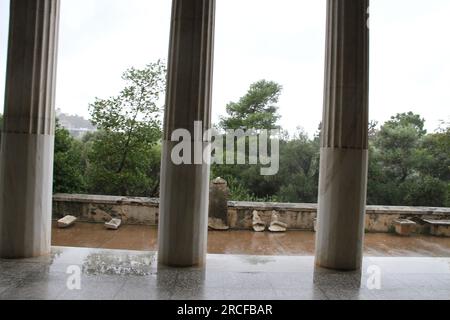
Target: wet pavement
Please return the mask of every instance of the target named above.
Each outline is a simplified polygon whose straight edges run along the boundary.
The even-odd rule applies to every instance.
[[[213,254],[283,256],[314,256],[315,233],[311,232],[295,231],[279,234],[269,233],[258,233],[247,231],[227,231],[225,232],[209,232],[208,245],[208,253]],[[156,227],[125,225],[117,231],[106,230],[102,224],[76,223],[73,227],[66,229],[59,229],[54,226],[52,232],[52,245],[57,246],[131,250],[157,251],[157,231]],[[365,241],[365,255],[369,257],[450,257],[450,238],[442,238],[427,236],[402,237],[392,234],[366,234]]]
[[[16,260],[0,260],[0,300],[36,300],[40,299],[77,300],[200,300],[383,300],[450,300],[450,258],[365,258],[361,272],[340,272],[316,268],[313,257],[301,256],[256,256],[234,255],[208,255],[206,268],[188,268],[180,269],[157,266],[157,253],[151,252],[58,247],[53,247],[51,255],[32,259]],[[74,275],[79,275],[78,280],[74,281]]]

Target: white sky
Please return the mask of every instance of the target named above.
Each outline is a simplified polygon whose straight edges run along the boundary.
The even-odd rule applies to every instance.
[[[240,99],[251,83],[261,79],[273,80],[283,85],[284,89],[280,104],[283,128],[293,131],[299,125],[312,135],[317,129],[322,116],[326,0],[217,0],[215,68],[213,110],[215,123],[219,114],[224,114],[226,103]],[[57,107],[67,113],[88,116],[88,105],[96,97],[108,97],[117,93],[122,87],[120,76],[125,69],[132,66],[140,67],[159,58],[167,59],[171,0],[62,0],[57,92]],[[425,117],[430,132],[437,128],[439,120],[450,121],[450,0],[371,0],[371,85],[370,89],[371,119],[382,122],[399,112],[413,111]],[[0,91],[3,97],[5,73],[9,0],[0,0]],[[3,109],[3,99],[0,99],[0,108]]]

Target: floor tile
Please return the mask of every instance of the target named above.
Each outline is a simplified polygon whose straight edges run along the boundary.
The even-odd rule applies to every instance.
[[[225,289],[221,288],[209,288],[203,287],[192,289],[182,289],[176,287],[174,290],[172,295],[170,299],[173,300],[225,300]]]
[[[206,299],[211,300],[330,300],[450,300],[450,258],[365,258],[363,270],[370,266],[379,266],[380,286],[379,290],[369,290],[374,283],[369,281],[372,275],[365,270],[361,272],[340,272],[315,268],[313,257],[236,256],[208,255],[206,269],[196,268],[179,269],[156,266],[155,253],[54,247],[51,258],[44,258],[21,260],[0,260],[0,299],[11,300],[24,299],[31,300],[50,299],[73,300],[102,300],[106,299],[129,300],[202,300]],[[81,290],[70,290],[67,282],[74,275],[65,273],[70,265],[80,267]],[[92,269],[83,268],[87,262]]]
[[[328,298],[323,291],[318,288],[279,288],[275,289],[277,300],[327,300]]]

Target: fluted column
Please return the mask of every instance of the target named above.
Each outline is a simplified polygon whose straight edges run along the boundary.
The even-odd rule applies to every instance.
[[[159,228],[159,262],[165,265],[185,267],[205,264],[208,220],[209,176],[209,167],[208,163],[196,164],[192,155],[191,159],[193,164],[175,164],[171,158],[172,151],[177,142],[171,141],[172,133],[177,129],[185,129],[190,133],[193,153],[195,142],[201,146],[206,147],[201,138],[194,142],[195,130],[194,122],[201,122],[204,130],[209,129],[211,125],[211,102],[215,9],[215,0],[173,0],[168,68],[168,81],[164,128],[163,153],[161,175],[161,202]]]
[[[10,0],[10,20],[4,118],[1,141],[0,170],[0,258],[24,258],[42,255],[50,253],[51,237],[51,215],[54,137],[54,105],[59,7],[59,0]]]
[[[360,269],[362,262],[367,184],[368,150],[368,94],[369,72],[369,47],[368,12],[369,0],[327,0],[327,27],[324,117],[323,118],[319,194],[318,228],[316,246],[316,265],[323,267],[342,270],[351,270]]]

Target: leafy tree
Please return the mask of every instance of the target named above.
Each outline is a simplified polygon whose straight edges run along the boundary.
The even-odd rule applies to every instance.
[[[427,135],[423,140],[422,145],[426,158],[421,164],[421,171],[425,172],[431,176],[435,177],[443,181],[450,181],[450,123],[446,127],[440,128],[436,133]]]
[[[406,114],[399,114],[383,125],[375,140],[374,144],[381,156],[379,159],[382,163],[384,169],[393,181],[397,183],[401,183],[405,181],[408,176],[413,173],[420,160],[419,148],[421,140],[425,133],[424,129],[424,120],[420,116],[410,113]]]
[[[261,165],[229,165],[213,166],[213,176],[219,176],[224,178],[229,182],[231,198],[236,201],[240,200],[253,201],[264,201],[268,200],[272,201],[295,202],[316,202],[317,198],[320,146],[318,136],[312,140],[301,130],[291,139],[285,134],[280,142],[280,169],[278,174],[274,176],[260,176]]]
[[[54,193],[82,193],[86,191],[85,178],[84,174],[86,163],[83,153],[83,145],[81,141],[76,140],[70,135],[69,131],[60,126],[59,122],[56,121],[54,155],[54,168],[53,183]]]
[[[399,192],[402,196],[400,203],[395,203],[398,205],[423,206],[433,206],[440,207],[445,206],[447,198],[447,191],[448,184],[434,177],[425,174],[417,174],[410,177],[402,184],[398,186]]]
[[[230,102],[226,107],[227,117],[222,117],[219,124],[220,128],[225,130],[230,129],[276,129],[280,127],[276,124],[280,118],[277,105],[283,87],[272,81],[260,80],[259,82],[253,83],[247,93],[237,102]]]
[[[319,175],[320,151],[320,140],[317,136],[312,140],[308,137],[306,133],[300,129],[292,139],[283,143],[280,149],[280,167],[279,178],[282,182],[278,195],[280,201],[287,202],[293,202],[312,203],[317,202],[318,185]]]
[[[123,74],[123,79],[126,83],[126,87],[116,96],[108,99],[97,99],[90,107],[92,122],[100,130],[94,137],[90,136],[85,139],[91,139],[88,154],[89,163],[87,171],[89,191],[95,193],[130,196],[153,196],[158,193],[159,177],[159,143],[161,136],[161,108],[158,104],[165,90],[166,69],[162,61],[150,64],[142,69],[131,68]]]
[[[443,206],[447,203],[448,193],[448,151],[449,137],[444,133],[433,135],[426,135],[425,122],[421,117],[410,112],[397,115],[383,125],[374,137],[370,152],[368,195],[368,204],[425,206]]]
[[[445,188],[446,183],[446,200],[443,206],[450,207],[450,133],[450,123],[444,124],[442,126],[436,133],[426,136],[423,140],[423,149],[426,157],[421,164],[420,170],[426,174],[440,181],[441,183],[441,188]]]
[[[277,123],[280,118],[277,105],[282,89],[280,85],[272,81],[261,80],[251,85],[247,93],[236,102],[231,102],[226,107],[227,117],[221,117],[218,127],[224,131],[237,129],[250,130],[256,129],[256,134],[258,134],[258,130],[265,129],[267,130],[280,128]],[[231,195],[233,199],[261,200],[266,199],[273,199],[278,191],[280,182],[278,177],[266,176],[260,176],[261,165],[213,165],[212,168],[213,175],[222,177],[228,181],[231,191]],[[244,143],[248,151],[249,143],[246,137],[235,137],[236,142],[241,139],[245,139]],[[226,159],[226,150],[223,155]],[[247,194],[246,198],[243,194]]]
[[[421,137],[427,134],[427,131],[424,129],[425,125],[425,119],[424,119],[419,115],[412,112],[407,112],[409,113],[402,113],[398,114],[395,116],[391,117],[391,120],[385,123],[385,127],[412,127],[418,134]]]

